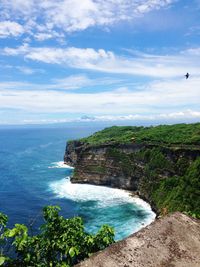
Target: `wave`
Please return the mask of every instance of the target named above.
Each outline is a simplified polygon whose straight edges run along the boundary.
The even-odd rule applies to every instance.
[[[86,184],[75,184],[71,183],[69,177],[65,177],[67,178],[57,181],[51,182],[49,185],[51,189],[56,195],[57,197],[70,199],[76,201],[96,201],[98,206],[105,207],[116,205],[119,205],[125,203],[131,203],[137,205],[137,206],[146,210],[152,212],[151,207],[148,203],[137,197],[133,197],[130,192],[125,190],[107,187],[103,186],[99,186]]]
[[[66,164],[62,161],[57,161],[59,162],[55,162],[51,163],[51,166],[47,167],[51,169],[56,168],[63,168],[70,169],[74,169],[74,168]]]
[[[46,148],[54,144],[53,142],[47,142],[49,143],[41,144],[40,143],[39,148]]]
[[[71,184],[69,177],[67,177],[58,181],[51,182],[49,185],[51,191],[59,198],[65,198],[77,202],[81,207],[83,217],[88,215],[90,219],[86,224],[86,228],[91,232],[95,232],[101,224],[108,224],[114,226],[116,231],[116,240],[123,238],[133,233],[150,224],[155,219],[156,215],[152,210],[150,205],[141,199],[137,197],[133,197],[129,191],[102,186],[98,186],[86,184]]]
[[[107,224],[111,225],[115,228],[116,236],[116,240],[122,239],[148,225],[155,219],[156,215],[152,210],[150,205],[141,199],[137,197],[133,197],[129,191],[102,186],[98,186],[86,184],[72,184],[68,176],[66,178],[56,181],[50,183],[49,186],[51,191],[59,198],[65,198],[74,201],[78,203],[80,207],[81,216],[85,216],[90,218],[86,225],[87,230],[91,232],[96,232],[99,227],[103,224]]]

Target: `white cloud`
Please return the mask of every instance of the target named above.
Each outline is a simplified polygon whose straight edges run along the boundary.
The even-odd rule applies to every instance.
[[[28,120],[30,115],[35,118],[34,121],[41,120],[42,117],[49,118],[47,122],[60,122],[77,120],[88,121],[138,120],[153,121],[169,121],[173,122],[178,121],[196,121],[200,119],[200,109],[199,105],[200,93],[200,78],[196,77],[186,80],[185,79],[156,81],[149,83],[145,85],[132,88],[120,87],[117,89],[98,93],[95,89],[92,93],[79,93],[72,90],[92,85],[99,85],[100,80],[94,80],[84,75],[69,76],[63,79],[52,80],[51,84],[37,84],[17,82],[0,82],[0,107],[4,110],[15,110],[15,118],[20,117],[23,113],[23,118]],[[105,79],[104,83],[113,84],[115,81]],[[87,114],[80,119],[80,114]],[[56,118],[55,120],[50,117]]]
[[[197,48],[191,48],[187,50],[182,52],[182,53],[190,56],[195,56],[193,57],[198,56],[200,56],[200,47],[195,47]]]
[[[13,70],[17,70],[24,74],[29,75],[31,75],[37,73],[45,73],[45,70],[37,68],[31,68],[26,66],[20,65],[22,66],[18,65],[16,65],[6,64],[4,61],[4,64],[0,64],[0,69],[10,69],[11,71]],[[4,84],[10,84],[8,83],[3,83]],[[22,81],[21,84],[24,84]],[[0,83],[1,84],[2,84],[2,82]]]
[[[38,32],[40,33],[35,34],[35,39],[39,41],[44,41],[45,40],[52,39],[54,36],[52,34],[48,33],[44,33]]]
[[[22,109],[28,112],[38,113],[58,113],[63,112],[77,114],[100,115],[104,114],[113,116],[118,115],[123,116],[129,114],[149,114],[176,113],[181,110],[190,109],[192,110],[199,109],[200,89],[200,78],[196,78],[189,80],[185,80],[154,82],[147,85],[142,89],[134,91],[129,88],[129,90],[116,90],[103,92],[83,93],[77,93],[65,91],[51,90],[45,90],[46,85],[41,85],[17,83],[0,83],[0,104],[1,108],[9,108]],[[84,77],[72,76],[65,80],[60,80],[50,85],[48,89],[58,89],[62,85],[64,89],[75,89],[86,84],[91,82],[88,78]],[[73,81],[77,82],[73,85]]]
[[[168,113],[152,114],[151,113],[147,115],[136,114],[132,114],[121,116],[123,115],[118,115],[112,116],[113,115],[94,116],[83,116],[80,118],[76,119],[76,121],[161,121],[159,120],[166,121],[181,120],[185,121],[189,119],[200,119],[200,111],[196,111],[188,109],[183,111]],[[64,122],[63,120],[59,121],[59,120],[56,122]],[[68,120],[66,119],[66,121],[70,121]]]
[[[88,77],[89,76],[82,74],[78,74],[80,75],[73,75],[60,79],[52,79],[49,83],[45,83],[39,84],[41,83],[21,82],[17,82],[13,81],[9,82],[0,82],[0,90],[7,90],[11,91],[7,94],[12,94],[13,90],[23,90],[24,92],[28,90],[35,91],[40,91],[55,90],[53,91],[62,90],[73,90],[91,86],[97,86],[101,85],[105,86],[118,85],[122,82],[122,80],[108,77],[92,79]],[[2,65],[2,67],[13,68],[15,68],[24,73],[29,75],[38,72],[44,72],[44,70],[40,69],[33,69],[21,66],[12,66],[10,65],[6,66]]]
[[[130,56],[117,55],[110,51],[106,51],[102,49],[96,50],[92,48],[86,48],[84,49],[72,47],[63,48],[43,47],[30,47],[27,43],[17,48],[6,48],[2,51],[5,55],[14,56],[22,55],[26,59],[52,64],[62,64],[63,66],[80,69],[85,69],[95,71],[111,73],[116,73],[136,75],[147,76],[157,78],[182,77],[186,72],[190,72],[194,76],[199,75],[200,69],[200,63],[197,56],[200,52],[200,48],[190,49],[179,53],[175,55],[158,55],[139,53]]]
[[[168,7],[178,0],[139,0],[135,1],[125,0],[86,0],[82,1],[78,0],[62,0],[58,1],[50,0],[43,1],[31,0],[0,0],[0,16],[6,20],[10,20],[15,18],[16,23],[20,21],[28,33],[35,33],[35,39],[40,40],[50,38],[51,32],[58,30],[67,33],[84,30],[90,27],[97,26],[109,26],[122,21],[130,21],[150,11]]]
[[[82,75],[75,75],[67,76],[66,78],[58,79],[54,79],[52,80],[52,84],[40,85],[39,86],[40,88],[43,87],[45,91],[45,89],[51,89],[60,90],[58,89],[67,90],[71,90],[80,89],[86,87],[93,87],[101,85],[104,86],[119,85],[122,81],[122,80],[108,77],[92,79],[85,75],[81,74]]]
[[[24,30],[23,26],[16,22],[10,21],[1,21],[0,24],[0,38],[15,37],[16,37],[24,33]]]
[[[44,70],[40,69],[35,69],[24,66],[16,66],[15,68],[24,74],[29,75],[31,75],[35,73],[44,73]]]
[[[55,79],[53,80],[54,84],[50,85],[49,86],[50,89],[61,89],[72,90],[82,88],[86,86],[90,86],[90,85],[94,84],[94,81],[89,78],[85,75],[72,75],[62,79]]]
[[[113,115],[91,116],[85,115],[81,117],[73,118],[51,119],[25,119],[20,121],[21,123],[30,124],[38,124],[42,123],[43,124],[56,123],[77,122],[118,122],[122,121],[121,122],[125,121],[128,125],[128,121],[131,122],[140,122],[140,124],[144,123],[145,122],[152,125],[161,121],[164,123],[169,123],[192,122],[198,122],[200,118],[200,111],[196,111],[188,109],[183,111],[178,112],[155,114],[142,115],[140,114],[132,114],[121,116],[123,115],[117,115],[111,116]]]

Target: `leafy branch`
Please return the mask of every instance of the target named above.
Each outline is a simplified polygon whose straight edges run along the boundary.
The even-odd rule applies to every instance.
[[[114,242],[114,230],[110,227],[106,225],[102,226],[100,230],[95,235],[87,233],[84,229],[83,220],[79,217],[67,219],[59,215],[60,207],[56,206],[48,206],[43,208],[43,215],[45,223],[41,226],[39,234],[35,236],[29,235],[29,230],[24,224],[15,224],[15,227],[11,229],[6,228],[7,220],[7,216],[1,213],[0,214],[0,241],[2,245],[2,248],[0,252],[0,266],[13,267],[17,267],[21,266],[26,267],[70,267],[91,255],[92,253],[105,248]],[[9,250],[5,248],[9,246]]]

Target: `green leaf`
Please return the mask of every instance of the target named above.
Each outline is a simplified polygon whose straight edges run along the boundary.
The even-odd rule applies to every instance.
[[[11,242],[8,238],[12,238],[12,245],[11,243],[12,249],[16,251],[16,255],[12,258],[13,262],[20,261],[21,265],[19,266],[36,266],[44,267],[48,265],[50,267],[69,267],[78,262],[97,250],[105,247],[112,243],[112,240],[108,225],[103,227],[98,235],[87,234],[84,229],[83,220],[79,217],[75,217],[70,219],[66,219],[58,214],[60,208],[56,206],[48,206],[44,208],[44,216],[46,220],[44,224],[40,229],[40,234],[33,236],[29,236],[28,229],[24,224],[15,224],[15,227],[11,229],[3,229],[4,231],[2,236],[5,242]],[[0,259],[0,267],[5,265],[10,260],[8,257],[4,257],[3,250]],[[106,241],[102,239],[106,237]]]
[[[7,220],[8,222],[8,217],[4,214],[0,212],[0,225],[6,226]]]
[[[18,229],[14,228],[13,229],[8,231],[7,234],[8,237],[13,237],[17,234],[17,230]]]
[[[69,250],[69,254],[72,259],[74,256],[75,256],[76,252],[74,247],[71,247]]]
[[[6,260],[6,258],[1,256],[0,259],[0,266],[2,266]]]

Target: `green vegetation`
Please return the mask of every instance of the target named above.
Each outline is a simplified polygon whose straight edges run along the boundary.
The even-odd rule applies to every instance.
[[[195,124],[183,124],[169,125],[165,125],[146,127],[124,126],[119,126],[121,127],[116,126],[110,127],[96,133],[86,138],[80,139],[80,141],[87,143],[91,145],[98,145],[108,143],[114,143],[112,144],[118,143],[122,144],[135,142],[138,143],[145,143],[143,142],[150,143],[167,144],[171,145],[172,144],[177,145],[175,144],[182,145],[200,145],[200,122]]]
[[[148,194],[161,212],[162,213],[166,213],[174,211],[179,211],[186,212],[191,215],[200,219],[200,158],[190,162],[184,158],[180,158],[175,162],[168,159],[166,155],[161,151],[157,147],[153,149],[145,149],[135,155],[136,159],[138,157],[144,160],[145,164],[144,178],[142,182],[141,189]],[[166,173],[169,174],[165,177]]]
[[[166,208],[168,212],[175,211],[184,211],[200,219],[200,162],[200,158],[198,158],[189,166],[184,176],[176,176],[170,177],[166,179],[161,180],[155,188],[152,196],[154,201],[160,209]]]
[[[137,152],[128,154],[119,149],[120,148],[108,147],[106,154],[106,158],[114,160],[113,164],[117,169],[122,171],[125,176],[132,176],[134,180],[139,173],[140,179],[139,191],[145,196],[153,201],[159,211],[163,214],[170,212],[177,211],[185,212],[197,218],[200,218],[200,158],[190,161],[183,157],[177,158],[172,160],[168,155],[167,152],[162,151],[162,149],[157,147],[152,149],[148,148],[144,148]],[[143,169],[137,168],[137,164],[143,162]]]
[[[1,248],[0,253],[0,266],[13,267],[70,267],[97,251],[103,249],[114,242],[114,232],[112,228],[106,225],[102,226],[100,230],[95,235],[89,234],[85,232],[82,219],[79,217],[75,217],[70,219],[66,219],[59,215],[60,208],[57,206],[48,206],[43,209],[43,214],[45,222],[41,227],[38,235],[33,236],[29,235],[27,226],[20,224],[15,224],[15,228],[11,229],[6,228],[7,220],[7,216],[1,213],[0,214],[0,244]]]
[[[87,171],[96,173],[101,174],[105,174],[107,169],[106,168],[105,166],[97,165],[89,165],[87,166],[86,166],[85,170]]]
[[[200,148],[200,123],[195,124],[187,124],[165,125],[146,127],[140,127],[124,126],[120,127],[114,126],[98,132],[86,138],[79,140],[93,146],[104,144],[112,144],[112,147],[108,147],[107,152],[107,157],[114,160],[113,164],[121,170],[124,175],[133,176],[137,176],[136,172],[142,171],[139,188],[142,193],[147,199],[151,199],[161,213],[165,213],[173,211],[183,211],[200,219],[200,159],[192,160],[183,156],[171,159],[162,148],[169,147],[174,149],[179,148],[185,148],[191,150]],[[156,145],[156,147],[148,148],[147,147],[137,152],[128,154],[119,149],[118,144],[130,144],[132,143],[139,144]],[[137,163],[144,162],[143,170],[137,168]]]
[[[135,169],[135,165],[132,159],[133,154],[128,154],[124,153],[116,148],[109,148],[107,151],[107,156],[108,158],[112,158],[114,161],[115,166],[121,169],[124,174],[125,175],[130,176],[134,174]]]
[[[147,167],[151,170],[157,171],[162,170],[168,170],[172,171],[174,167],[173,166],[172,162],[167,158],[159,148],[153,148],[151,149],[144,149],[137,153],[136,156],[138,158],[143,160],[146,164],[146,169]]]

